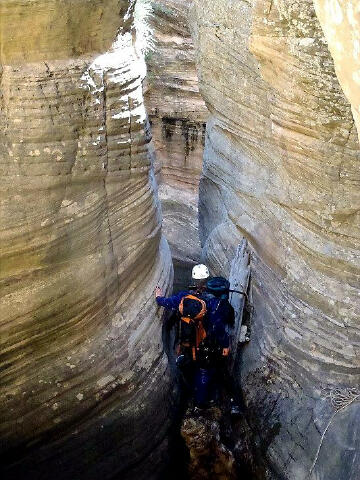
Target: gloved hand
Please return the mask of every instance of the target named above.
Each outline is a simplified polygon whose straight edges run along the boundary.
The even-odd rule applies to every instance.
[[[155,298],[158,298],[156,297],[162,296],[162,290],[161,288],[157,286],[155,289]]]

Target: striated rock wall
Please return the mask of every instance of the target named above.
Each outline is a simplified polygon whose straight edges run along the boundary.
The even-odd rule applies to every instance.
[[[198,67],[201,90],[211,114],[207,127],[203,174],[200,186],[200,227],[204,255],[216,273],[228,274],[230,260],[242,235],[246,235],[252,249],[252,280],[255,311],[251,342],[243,350],[241,380],[248,409],[247,415],[270,478],[294,480],[316,479],[337,480],[356,480],[359,472],[359,376],[359,322],[360,308],[359,285],[360,268],[359,193],[359,145],[350,106],[341,90],[330,54],[311,0],[252,1],[195,0],[189,16],[197,49]]]
[[[135,35],[131,30],[133,2],[123,0],[29,1],[5,0],[0,5],[0,189],[1,245],[0,252],[1,312],[0,316],[1,374],[0,426],[2,478],[51,479],[130,478],[155,478],[161,465],[169,422],[169,377],[161,339],[161,319],[152,297],[156,283],[167,289],[171,280],[171,260],[168,246],[161,236],[161,219],[155,184],[142,91],[145,64],[134,43]]]
[[[314,5],[328,44],[330,52],[334,60],[335,69],[338,79],[343,90],[352,107],[352,113],[357,126],[358,133],[360,130],[360,5],[358,1],[354,0],[314,0]]]
[[[191,0],[153,0],[151,4],[153,9],[150,26],[153,30],[154,51],[148,53],[147,58],[148,72],[146,84],[145,102],[149,114],[156,153],[160,187],[159,193],[163,209],[164,221],[164,232],[170,244],[175,266],[175,289],[182,282],[188,273],[191,265],[200,259],[200,245],[198,237],[198,187],[201,169],[205,134],[205,125],[208,114],[205,104],[199,92],[193,44],[186,16]]]

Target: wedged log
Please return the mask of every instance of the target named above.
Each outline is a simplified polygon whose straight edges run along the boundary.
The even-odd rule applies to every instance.
[[[230,295],[229,299],[235,313],[235,322],[231,338],[231,346],[232,366],[236,359],[241,339],[242,324],[243,324],[244,309],[246,304],[248,287],[250,278],[250,254],[246,239],[243,239],[237,249],[236,254],[232,262],[229,279],[230,285],[230,290],[234,290]]]
[[[3,0],[0,6],[1,49],[0,92],[0,192],[1,196],[0,271],[1,292],[0,307],[1,374],[0,425],[2,478],[37,479],[155,478],[161,466],[170,418],[169,412],[170,390],[167,362],[162,349],[160,313],[153,299],[153,289],[157,283],[166,291],[171,281],[171,261],[169,249],[161,234],[161,220],[149,144],[150,139],[141,90],[146,68],[131,31],[133,2],[114,0],[23,1]]]

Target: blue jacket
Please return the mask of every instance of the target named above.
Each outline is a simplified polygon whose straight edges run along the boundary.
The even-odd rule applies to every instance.
[[[198,297],[202,299],[206,302],[207,312],[204,322],[204,326],[207,336],[210,340],[213,340],[224,348],[228,348],[230,339],[229,331],[234,323],[234,309],[226,299],[220,299],[208,293],[204,293]],[[159,305],[164,307],[164,308],[177,311],[182,298],[187,295],[195,293],[191,291],[182,291],[170,297],[157,297],[156,300]]]
[[[234,323],[234,312],[233,308],[227,299],[220,299],[216,297],[212,297],[206,302],[207,306],[207,314],[204,324],[208,338],[225,348],[229,348],[230,338],[230,330]]]
[[[157,297],[156,300],[158,304],[159,305],[167,309],[172,310],[178,310],[181,300],[184,296],[191,294],[193,292],[187,291],[182,291],[170,297]]]

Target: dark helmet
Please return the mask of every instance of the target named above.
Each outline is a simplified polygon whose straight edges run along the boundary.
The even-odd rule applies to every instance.
[[[206,284],[206,290],[217,297],[220,297],[224,296],[228,297],[229,293],[230,285],[229,281],[222,277],[214,277],[210,279],[209,279]]]

